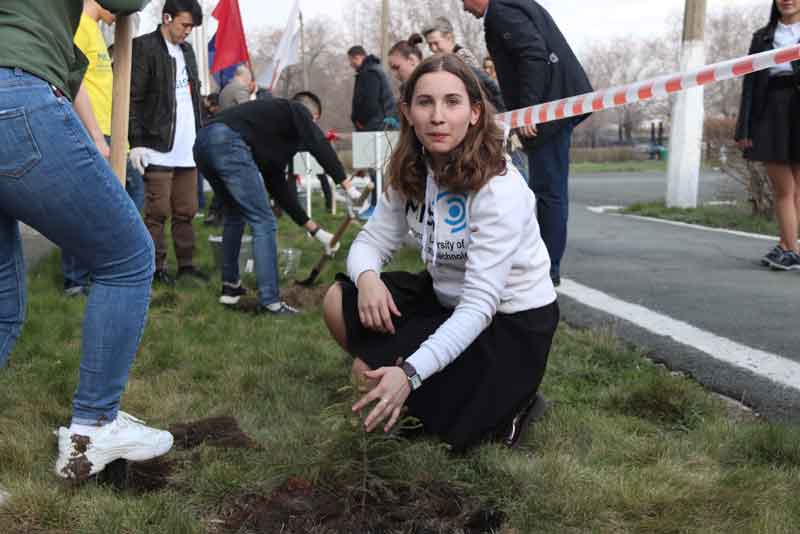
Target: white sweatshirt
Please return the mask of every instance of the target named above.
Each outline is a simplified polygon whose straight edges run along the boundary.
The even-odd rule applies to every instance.
[[[434,291],[441,304],[455,309],[453,314],[408,359],[423,380],[440,371],[457,358],[491,322],[496,312],[508,314],[549,305],[557,298],[549,275],[550,265],[549,255],[541,238],[535,212],[535,197],[515,167],[509,161],[507,173],[493,178],[476,193],[458,194],[439,189],[434,179],[428,175],[424,205],[430,206],[427,212],[392,189],[382,195],[373,215],[353,243],[347,259],[348,273],[355,284],[363,272],[370,270],[380,273],[382,267],[403,244],[410,229],[421,251],[422,258],[433,280]]]

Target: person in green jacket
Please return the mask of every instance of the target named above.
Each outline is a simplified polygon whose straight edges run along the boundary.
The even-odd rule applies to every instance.
[[[73,397],[71,425],[58,429],[58,458],[54,469],[59,476],[79,481],[94,475],[115,459],[143,461],[169,452],[173,441],[171,433],[146,426],[141,421],[119,410],[120,399],[146,322],[154,264],[153,244],[135,206],[107,163],[108,147],[92,115],[91,106],[81,83],[88,61],[72,42],[83,8],[83,0],[4,0],[0,6],[0,211],[0,368],[5,366],[24,322],[26,302],[25,269],[19,230],[19,221],[33,228],[90,269],[92,281],[83,324],[81,360],[77,388]],[[127,14],[140,10],[146,0],[98,0],[101,6],[117,14]]]

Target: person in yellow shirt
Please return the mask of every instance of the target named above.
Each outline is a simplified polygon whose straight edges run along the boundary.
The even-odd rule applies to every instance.
[[[84,0],[83,10],[78,28],[74,37],[74,43],[89,60],[89,65],[83,80],[82,85],[88,95],[94,117],[109,146],[111,142],[111,129],[113,80],[112,59],[99,25],[100,20],[109,25],[115,22],[115,15],[98,4],[96,0]],[[76,258],[62,253],[62,271],[64,275],[64,291],[67,296],[74,296],[87,293],[90,282],[88,270],[82,267]],[[126,189],[140,213],[144,202],[143,178],[129,162],[127,166]]]

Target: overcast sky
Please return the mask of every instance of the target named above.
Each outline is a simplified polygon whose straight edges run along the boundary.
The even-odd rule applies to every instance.
[[[645,35],[664,31],[669,20],[673,20],[682,13],[686,0],[540,0],[541,4],[548,9],[572,45],[578,49],[593,40],[604,40],[611,37],[631,35]],[[293,1],[289,0],[238,0],[246,29],[255,29],[267,26],[284,27]],[[344,16],[347,0],[301,0],[301,7],[309,19],[321,15],[326,15],[344,23]],[[771,0],[708,0],[709,11],[729,5],[764,6],[763,22],[768,18]],[[749,36],[743,36],[743,41],[749,41]],[[378,3],[380,0],[363,0]]]

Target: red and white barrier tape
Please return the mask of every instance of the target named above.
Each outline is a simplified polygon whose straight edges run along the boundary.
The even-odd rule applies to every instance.
[[[739,77],[785,63],[800,60],[800,44],[784,48],[765,52],[706,66],[689,72],[674,74],[554,101],[511,111],[497,115],[496,120],[506,128],[512,129],[527,125],[534,125],[617,107],[675,93],[689,89]]]

